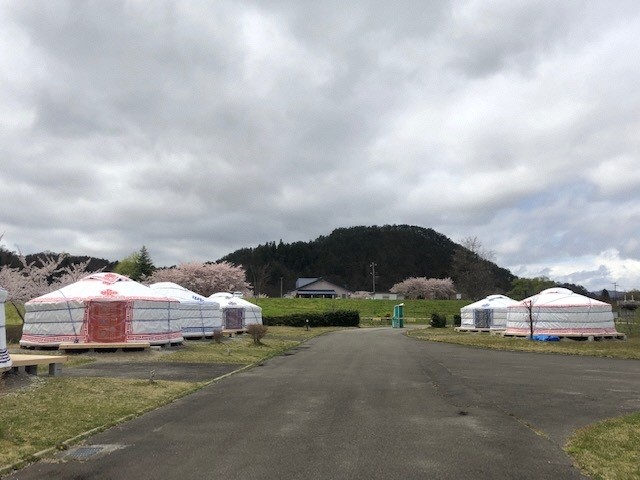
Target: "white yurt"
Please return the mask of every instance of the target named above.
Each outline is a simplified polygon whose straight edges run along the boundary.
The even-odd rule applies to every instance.
[[[566,337],[585,337],[592,336],[621,335],[616,331],[612,309],[611,305],[576,293],[566,288],[549,288],[536,295],[529,297],[507,309],[507,323],[505,335],[530,336],[530,316],[533,322],[534,335],[548,335]]]
[[[150,288],[121,275],[113,273],[96,273],[83,278],[77,282],[31,300],[25,303],[25,317],[20,345],[28,347],[59,346],[62,342],[83,343],[126,343],[147,342],[152,345],[159,345],[179,343],[183,340],[178,313],[179,302],[156,292]]]
[[[7,349],[6,336],[5,302],[8,296],[8,292],[2,288],[0,288],[0,372],[4,371],[12,366],[12,362],[9,353]]]
[[[506,329],[507,313],[507,307],[518,304],[517,301],[503,295],[490,295],[483,299],[465,306],[461,308],[461,326],[457,329],[461,331],[470,330],[474,330],[497,331]]]
[[[222,313],[220,305],[217,301],[211,300],[173,282],[160,282],[149,285],[152,290],[169,298],[175,299],[179,301],[180,323],[183,337],[186,339],[193,338],[212,337],[214,333],[222,331]]]
[[[262,324],[262,308],[252,303],[247,301],[236,295],[226,292],[219,292],[210,296],[209,299],[218,302],[222,311],[223,329],[231,331],[245,330],[250,324]]]

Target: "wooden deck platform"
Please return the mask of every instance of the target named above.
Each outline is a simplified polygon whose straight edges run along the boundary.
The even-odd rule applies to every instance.
[[[483,328],[463,327],[455,327],[454,330],[458,332],[482,333],[490,333],[492,329],[488,328]]]
[[[43,355],[21,354],[10,354],[12,364],[11,371],[17,372],[19,368],[24,367],[26,374],[37,375],[37,369],[39,365],[49,365],[49,375],[54,376],[60,375],[62,364],[68,360],[68,357],[63,355]]]
[[[146,350],[150,349],[150,342],[133,342],[111,343],[82,343],[64,342],[59,345],[59,350],[64,351],[73,351],[77,352],[82,351],[103,351],[132,350]]]

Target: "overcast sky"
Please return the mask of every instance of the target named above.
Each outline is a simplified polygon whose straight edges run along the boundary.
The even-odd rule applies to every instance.
[[[640,1],[529,1],[335,0],[99,1],[0,1],[0,231],[5,248],[30,253],[51,250],[118,260],[146,245],[156,266],[218,259],[231,251],[272,241],[310,241],[340,226],[406,224],[430,227],[457,242],[473,236],[495,254],[495,262],[522,277],[544,276],[593,289],[628,290],[640,286]]]

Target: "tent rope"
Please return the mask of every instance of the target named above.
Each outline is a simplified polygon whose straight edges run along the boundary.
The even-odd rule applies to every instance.
[[[74,343],[79,343],[78,335],[77,332],[73,318],[70,305],[69,300],[62,291],[59,290],[59,292],[65,300],[65,302],[71,323],[73,331],[74,337]]]

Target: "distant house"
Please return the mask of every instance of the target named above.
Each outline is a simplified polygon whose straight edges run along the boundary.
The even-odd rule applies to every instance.
[[[401,294],[387,292],[377,292],[371,296],[372,299],[393,300],[403,300],[405,295]]]
[[[298,278],[296,281],[296,289],[288,293],[288,296],[300,298],[347,298],[351,292],[346,289],[321,278]]]

